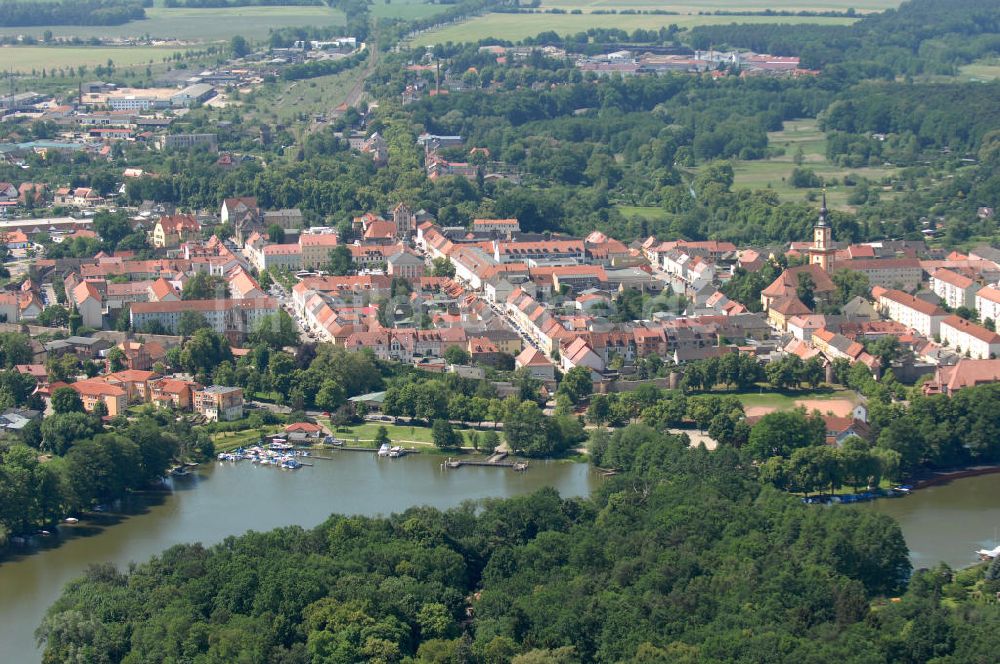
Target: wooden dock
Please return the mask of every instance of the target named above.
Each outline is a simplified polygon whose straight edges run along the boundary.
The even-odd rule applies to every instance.
[[[442,469],[456,469],[465,466],[471,466],[501,468],[510,468],[516,471],[522,471],[527,470],[528,466],[527,462],[507,461],[500,460],[496,461],[492,460],[495,456],[485,460],[465,460],[448,458],[442,465]],[[503,454],[500,459],[506,458],[506,454]]]

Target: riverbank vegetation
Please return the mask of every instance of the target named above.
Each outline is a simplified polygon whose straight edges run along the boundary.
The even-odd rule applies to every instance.
[[[943,568],[909,578],[909,564],[899,527],[883,515],[851,510],[816,510],[758,483],[755,469],[729,454],[686,448],[681,439],[635,424],[610,436],[607,451],[621,460],[625,473],[608,479],[592,498],[563,500],[550,490],[511,500],[491,500],[445,512],[419,507],[385,519],[334,516],[313,531],[294,527],[230,538],[216,547],[179,546],[127,571],[101,564],[69,586],[38,629],[47,661],[64,661],[70,653],[116,661],[157,657],[266,661],[472,662],[721,661],[920,661],[953,655],[963,661],[989,660],[1000,611],[972,589],[985,587],[981,570],[957,575]]]
[[[154,487],[177,459],[201,461],[211,458],[214,452],[210,439],[170,413],[151,411],[128,421],[125,417],[114,418],[107,427],[101,423],[101,414],[84,413],[78,396],[70,388],[62,388],[52,397],[56,413],[26,426],[18,438],[0,442],[0,545],[4,544],[9,536],[30,534],[41,528],[50,527],[64,518],[123,497],[129,492]]]

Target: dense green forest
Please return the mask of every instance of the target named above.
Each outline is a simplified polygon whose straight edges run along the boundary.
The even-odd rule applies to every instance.
[[[295,527],[231,538],[216,547],[179,546],[127,571],[97,565],[69,586],[38,629],[48,663],[65,661],[472,662],[848,662],[993,661],[1000,608],[975,599],[983,587],[983,570],[955,575],[944,567],[909,578],[910,567],[899,527],[883,515],[846,509],[815,509],[757,483],[752,466],[741,464],[735,454],[687,448],[681,440],[635,424],[610,436],[608,448],[628,470],[606,481],[591,499],[561,499],[550,489],[512,500],[493,500],[444,512],[418,507],[385,519],[335,516],[311,531]],[[898,603],[881,599],[903,593]]]
[[[768,24],[740,24],[736,21],[729,25],[699,26],[692,29],[689,41],[694,48],[705,49],[725,45],[781,55],[799,55],[807,67],[826,68],[832,65],[835,74],[856,77],[910,75],[926,73],[954,74],[957,66],[1000,51],[1000,2],[996,0],[909,0],[897,8],[868,16],[851,26],[815,26]]]
[[[3,0],[0,4],[0,27],[19,27],[57,25],[118,25],[145,18],[144,7],[152,6],[152,0],[59,0],[55,1],[33,0]]]

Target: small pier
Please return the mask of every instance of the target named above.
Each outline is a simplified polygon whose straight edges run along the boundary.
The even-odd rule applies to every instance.
[[[445,462],[441,464],[442,469],[456,469],[465,466],[471,466],[501,468],[509,468],[515,471],[526,471],[529,465],[525,462],[515,461],[505,461],[506,453],[496,454],[485,460],[467,460],[447,458]],[[494,459],[499,456],[499,461]]]

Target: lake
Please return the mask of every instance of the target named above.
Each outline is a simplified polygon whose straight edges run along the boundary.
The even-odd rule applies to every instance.
[[[132,561],[143,561],[174,544],[191,542],[214,543],[249,530],[263,531],[286,525],[316,526],[332,514],[388,515],[420,504],[446,509],[467,500],[522,495],[550,485],[564,496],[586,496],[601,481],[588,464],[560,462],[533,462],[527,472],[515,472],[507,468],[464,467],[452,470],[441,470],[441,456],[414,455],[400,459],[379,459],[367,452],[333,452],[333,460],[314,460],[315,466],[290,471],[244,463],[208,463],[190,477],[173,480],[174,491],[170,494],[134,496],[118,512],[101,515],[100,522],[61,526],[59,537],[38,540],[36,548],[0,560],[0,662],[39,662],[41,654],[35,647],[33,634],[49,605],[57,599],[64,585],[93,563],[109,561],[121,567]]]
[[[955,568],[965,567],[978,561],[975,551],[982,548],[994,548],[1000,541],[1000,474],[990,474],[956,480],[949,483],[920,489],[903,498],[883,499],[860,505],[857,509],[868,509],[890,515],[899,522],[908,546],[914,568],[930,567],[942,561]]]

